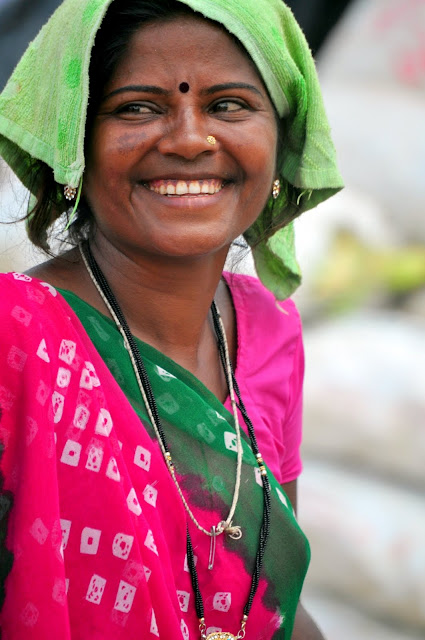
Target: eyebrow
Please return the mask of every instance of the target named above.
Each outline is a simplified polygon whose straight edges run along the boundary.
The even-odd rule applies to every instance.
[[[210,87],[202,92],[206,95],[210,95],[224,90],[239,89],[246,89],[256,93],[263,98],[263,93],[253,85],[245,83],[233,82],[228,83],[218,84]]]
[[[127,86],[121,87],[111,92],[102,98],[102,102],[107,99],[115,95],[126,92],[138,92],[149,93],[159,95],[170,95],[171,92],[160,87],[153,85],[129,85]]]
[[[171,95],[171,91],[166,90],[160,87],[153,85],[130,85],[121,87],[111,92],[102,98],[102,102],[110,98],[115,95],[126,92],[138,92],[151,93],[157,95],[164,95],[166,96]],[[246,83],[230,82],[221,84],[214,85],[202,91],[203,95],[211,95],[221,91],[235,89],[245,89],[255,93],[263,98],[263,94],[253,85]]]

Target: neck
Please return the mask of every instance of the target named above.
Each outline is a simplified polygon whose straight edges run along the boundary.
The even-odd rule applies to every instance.
[[[211,325],[209,310],[219,283],[228,248],[211,256],[187,259],[168,259],[161,256],[157,258],[150,256],[145,259],[141,256],[133,258],[105,242],[98,234],[91,245],[92,253],[108,281],[134,335],[147,342],[198,375],[207,361],[211,361],[212,353],[216,359],[216,344]]]

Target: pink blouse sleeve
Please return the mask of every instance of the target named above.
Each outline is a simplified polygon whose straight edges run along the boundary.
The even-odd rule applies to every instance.
[[[293,369],[289,384],[289,392],[290,400],[287,413],[281,423],[281,433],[282,441],[285,442],[285,454],[280,464],[281,484],[289,482],[297,478],[300,474],[302,470],[302,463],[300,452],[302,437],[303,395],[304,363],[304,350],[301,329],[298,337],[293,359]]]
[[[226,274],[226,280],[230,288],[236,313],[238,342],[236,376],[247,411],[253,423],[260,451],[279,483],[284,484],[297,478],[302,470],[300,451],[302,432],[302,396],[304,369],[304,356],[300,316],[292,300],[276,303],[272,294],[265,289],[259,281],[249,276]]]

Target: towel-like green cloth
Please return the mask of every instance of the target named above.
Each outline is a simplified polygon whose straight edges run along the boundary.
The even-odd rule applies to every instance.
[[[245,238],[252,247],[257,273],[265,285],[280,299],[287,298],[300,282],[300,271],[295,257],[293,227],[288,222],[341,189],[343,185],[338,169],[315,67],[308,45],[290,9],[280,0],[180,0],[206,17],[220,23],[241,41],[256,64],[278,113],[285,121],[284,153],[278,171],[282,186],[281,194],[276,201],[270,200],[258,219],[245,233]],[[85,124],[89,92],[88,72],[91,52],[96,32],[112,0],[65,0],[27,49],[0,97],[0,153],[22,181],[26,181],[31,158],[40,160],[52,167],[56,181],[64,185],[77,186],[82,178],[85,164],[84,151]]]

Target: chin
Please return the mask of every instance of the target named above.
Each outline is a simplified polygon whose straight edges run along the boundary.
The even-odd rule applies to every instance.
[[[232,242],[220,243],[200,243],[202,244],[193,243],[189,246],[185,243],[174,242],[171,246],[163,246],[158,249],[158,255],[171,258],[191,258],[196,259],[223,252],[227,253],[229,247]]]
[[[147,253],[171,257],[182,258],[195,258],[215,254],[219,252],[227,251],[233,240],[233,234],[220,232],[206,232],[204,228],[201,234],[199,230],[195,233],[181,233],[177,232],[161,233],[150,238],[145,236],[142,251]],[[238,232],[235,237],[239,236]]]

